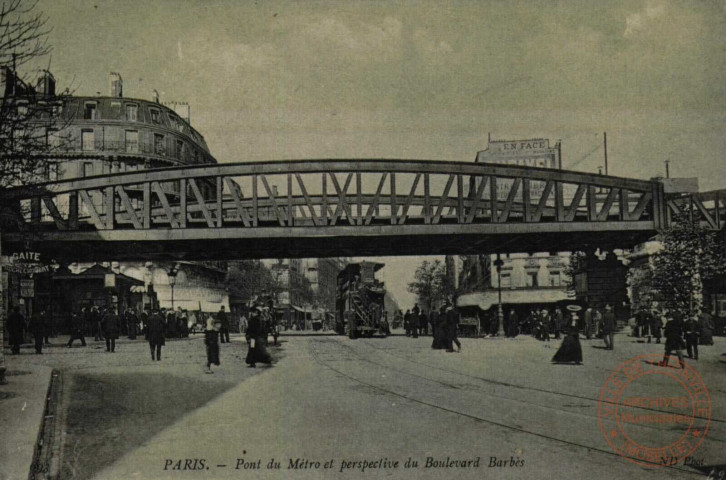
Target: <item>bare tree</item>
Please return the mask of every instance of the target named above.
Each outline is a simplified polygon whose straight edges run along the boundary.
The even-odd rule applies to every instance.
[[[51,51],[47,41],[50,30],[47,25],[47,17],[36,9],[37,2],[25,0],[3,0],[0,5],[0,233],[4,223],[18,215],[17,206],[8,201],[3,192],[9,187],[25,185],[47,179],[48,173],[48,159],[54,148],[60,148],[61,142],[51,138],[63,126],[57,126],[61,117],[62,99],[55,96],[55,81],[49,72],[44,72],[36,88],[22,81],[17,73],[18,68],[42,61]],[[7,306],[0,304],[0,344],[3,344],[4,316]],[[5,376],[4,353],[0,350],[0,384],[6,383]],[[5,296],[0,290],[0,303]]]
[[[20,0],[8,0],[2,2],[0,9],[0,65],[12,65],[15,69],[30,61],[48,55],[51,49],[47,42],[47,38],[50,30],[47,26],[47,19],[43,13],[36,11],[37,1],[31,2]]]
[[[38,82],[35,86],[22,80],[18,72],[22,66],[32,64],[37,65],[52,51],[47,42],[49,31],[45,15],[36,9],[38,3],[19,0],[5,0],[0,6],[0,79],[2,85],[0,111],[0,191],[4,188],[48,180],[48,158],[68,140],[62,133],[65,125],[62,119],[63,99],[55,94],[55,80],[49,71],[42,71]]]

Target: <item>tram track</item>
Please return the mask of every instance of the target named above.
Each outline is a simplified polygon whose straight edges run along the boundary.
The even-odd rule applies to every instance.
[[[572,410],[570,408],[597,408],[597,403],[600,399],[593,399],[587,397],[565,394],[563,396],[577,398],[581,400],[593,401],[595,405],[561,405],[568,408],[561,408],[551,405],[528,401],[521,398],[515,398],[486,391],[481,386],[475,385],[470,385],[476,388],[483,395],[494,398],[522,404],[541,409],[548,410],[559,413],[592,419],[592,416],[584,412]],[[383,368],[392,370],[401,374],[420,379],[454,389],[460,389],[461,387],[457,385],[397,368],[392,366],[371,360],[363,357],[350,346],[343,343],[339,343],[340,347],[356,355],[358,360],[364,362]],[[453,370],[440,369],[446,372],[464,376],[473,379],[480,379],[480,377],[461,374]],[[491,383],[497,386],[510,387],[515,388],[518,386],[508,384],[504,382],[492,381]],[[669,414],[673,412],[643,407],[638,407],[638,409],[647,410]],[[559,395],[560,392],[549,391],[542,389],[531,389],[539,392],[555,395]],[[641,428],[645,428],[649,430],[658,430],[656,426],[642,425]],[[726,443],[723,439],[711,436],[710,439],[720,443]],[[436,368],[435,366],[429,365],[422,362],[410,362],[431,368]],[[604,401],[604,403],[615,405],[614,402]],[[400,356],[391,355],[398,358],[404,358]],[[374,347],[374,349],[381,350],[385,350]]]
[[[616,457],[622,459],[619,455],[611,450],[602,448],[531,430],[521,426],[498,421],[438,403],[413,395],[405,393],[358,378],[338,368],[322,358],[320,352],[316,349],[315,344],[330,344],[336,340],[327,340],[325,341],[310,342],[310,354],[315,363],[336,373],[355,383],[371,388],[385,394],[430,408],[472,420],[476,422],[501,428],[518,433],[535,437],[559,444],[590,452],[595,452],[609,458]],[[402,374],[421,378],[425,380],[447,386],[452,385],[421,375],[413,374],[384,364],[378,363],[362,357],[349,346],[346,350],[357,356],[359,360]],[[678,465],[662,465],[658,463],[653,464],[681,474],[696,476],[703,476],[700,472]],[[573,414],[577,412],[559,411],[569,414]],[[539,407],[547,408],[543,405],[535,404]],[[503,386],[510,386],[504,383],[499,383]],[[434,366],[424,365],[429,369]],[[484,395],[494,396],[485,392]]]
[[[396,354],[387,349],[376,346],[371,342],[366,342],[365,345],[371,348],[384,353],[390,356],[401,359],[426,368],[438,370],[446,373],[453,374],[494,385],[548,394],[580,400],[591,401],[597,403],[601,399],[576,394],[561,392],[535,387],[515,384],[469,374],[435,365],[430,364],[413,359],[409,356]],[[651,407],[640,406],[639,409],[658,413],[672,413],[672,412]],[[711,423],[726,423],[726,419],[714,418],[710,418]],[[615,405],[612,401],[603,400],[604,403]],[[702,419],[706,419],[705,417],[695,416],[695,418]]]

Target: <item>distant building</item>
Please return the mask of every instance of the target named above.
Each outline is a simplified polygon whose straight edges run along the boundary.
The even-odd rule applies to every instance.
[[[565,276],[565,268],[569,262],[569,252],[553,254],[547,253],[501,255],[501,278],[502,304],[509,306],[517,305],[522,309],[529,306],[553,304],[569,300],[566,288],[568,280]],[[457,303],[461,308],[468,309],[471,323],[476,315],[492,315],[499,299],[499,276],[496,265],[496,253],[483,251],[481,255],[467,256],[446,256],[447,271],[459,294]],[[548,139],[536,138],[521,140],[489,140],[487,148],[476,153],[475,163],[482,163],[523,166],[554,169],[560,169],[562,164],[560,141],[551,146]],[[512,180],[500,180],[497,184],[496,197],[504,200],[512,186]],[[543,192],[544,182],[531,183],[533,201]],[[470,185],[469,190],[473,192],[477,185]],[[488,195],[488,184],[484,196]]]
[[[489,140],[487,148],[478,152],[475,159],[475,163],[490,163],[554,169],[561,169],[561,145],[559,141],[551,148],[549,139],[535,138],[537,139],[517,140]]]
[[[305,276],[309,281],[319,307],[328,312],[334,312],[337,289],[337,278],[338,274],[344,267],[347,259],[334,257],[332,258],[316,258],[303,260],[303,271]]]

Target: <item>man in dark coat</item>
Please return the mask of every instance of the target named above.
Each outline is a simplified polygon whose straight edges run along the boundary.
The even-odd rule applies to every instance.
[[[666,325],[664,329],[665,343],[665,351],[663,359],[659,365],[662,366],[668,366],[670,355],[672,351],[676,351],[681,368],[685,369],[685,364],[682,351],[683,347],[683,326],[682,317],[679,312],[675,312],[670,314]]]
[[[519,326],[519,322],[518,317],[514,309],[511,309],[508,316],[507,321],[507,327],[506,336],[512,338],[517,337],[517,331]]]
[[[43,318],[44,329],[43,336],[45,345],[50,345],[49,337],[53,334],[52,331],[53,318],[52,313],[47,310],[43,310],[42,314]]]
[[[434,340],[431,346],[435,349],[448,349],[450,344],[446,310],[446,305],[442,305],[439,313],[437,317],[434,335]]]
[[[107,350],[107,352],[115,352],[115,340],[119,338],[120,330],[120,320],[115,307],[110,307],[105,313],[102,320],[103,331],[104,333]]]
[[[245,361],[250,368],[255,368],[257,363],[263,363],[270,364],[272,360],[264,345],[264,340],[267,335],[262,320],[260,307],[253,307],[246,332],[246,337],[249,346],[247,355]]]
[[[94,333],[94,341],[99,341],[103,339],[103,334],[101,321],[102,317],[97,307],[93,307],[90,312],[89,315],[90,322],[92,326]]]
[[[651,330],[652,320],[651,320],[649,311],[645,308],[641,308],[636,314],[636,324],[639,331],[640,336],[648,338],[648,343],[651,343],[651,337],[652,339]]]
[[[418,311],[414,311],[412,310],[410,317],[410,328],[412,335],[413,338],[418,338],[419,326],[419,313]]]
[[[412,315],[410,310],[407,310],[404,315],[403,318],[403,322],[406,336],[410,336],[411,332],[411,319]]]
[[[165,327],[163,318],[157,309],[152,312],[153,313],[149,316],[146,337],[148,342],[149,342],[152,360],[161,361],[161,348],[165,343]]]
[[[432,348],[441,348],[438,344],[437,336],[440,334],[437,331],[437,326],[439,317],[439,313],[434,308],[429,315],[429,320],[431,327],[431,331],[433,339],[432,344]]]
[[[602,316],[602,325],[601,330],[603,334],[603,338],[607,349],[614,350],[614,332],[616,327],[616,323],[614,313],[612,308],[610,305],[606,305],[605,312]]]
[[[593,328],[593,312],[591,306],[585,310],[584,317],[585,332],[586,339],[590,339],[592,334]]]
[[[23,341],[23,337],[25,326],[25,318],[20,312],[19,306],[14,306],[12,313],[8,316],[7,325],[8,325],[9,341],[11,347],[12,354],[19,354],[21,345]]]
[[[71,333],[70,338],[67,345],[68,348],[71,348],[74,340],[79,339],[81,342],[82,346],[86,347],[86,343],[84,335],[84,330],[87,326],[87,319],[85,315],[79,314],[72,312],[71,315]]]
[[[713,316],[705,308],[702,312],[700,319],[701,333],[699,340],[700,345],[713,345],[713,335],[714,323]]]
[[[31,315],[28,326],[28,330],[34,339],[34,343],[36,354],[42,354],[43,340],[45,330],[44,315],[44,311],[36,311]]]
[[[657,345],[661,343],[661,333],[663,326],[663,322],[661,316],[658,311],[653,308],[650,313],[650,319],[651,321],[650,330],[652,334],[655,337]]]
[[[425,312],[423,311],[422,310],[419,316],[419,334],[422,336],[427,335],[428,331],[428,318]]]
[[[138,318],[135,311],[132,309],[126,309],[124,316],[124,320],[127,326],[128,334],[128,338],[132,340],[136,339],[138,328]]]
[[[695,317],[690,317],[684,324],[684,335],[686,342],[687,357],[698,360],[698,346],[701,328],[697,318]]]
[[[449,332],[448,335],[448,345],[447,352],[454,352],[453,348],[453,344],[456,344],[459,352],[461,352],[461,344],[458,338],[459,316],[454,307],[453,304],[448,304],[446,310],[446,319]]]
[[[230,325],[229,318],[225,310],[225,306],[221,306],[219,313],[218,311],[217,319],[221,325],[219,332],[220,340],[221,343],[229,343],[230,341],[229,333],[230,329]]]

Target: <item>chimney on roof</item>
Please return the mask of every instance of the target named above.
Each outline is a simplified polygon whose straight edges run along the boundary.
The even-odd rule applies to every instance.
[[[55,87],[56,83],[53,75],[47,70],[43,70],[41,76],[38,80],[37,85],[37,92],[44,96],[55,96]]]
[[[110,96],[119,98],[123,96],[123,82],[122,78],[120,74],[116,72],[110,72]]]

